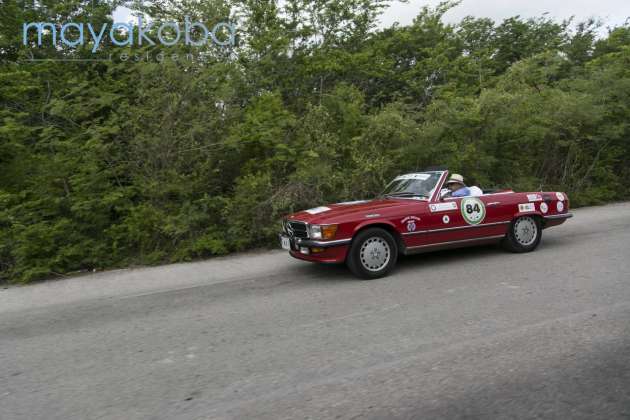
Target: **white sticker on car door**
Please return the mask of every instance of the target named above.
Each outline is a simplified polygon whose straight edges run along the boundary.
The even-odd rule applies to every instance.
[[[456,210],[457,208],[457,203],[453,201],[450,202],[438,203],[430,205],[430,211],[433,212],[439,212],[443,211]]]

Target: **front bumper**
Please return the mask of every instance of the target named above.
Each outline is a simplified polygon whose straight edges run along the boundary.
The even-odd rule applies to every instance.
[[[341,263],[345,261],[351,238],[345,239],[327,241],[323,241],[308,239],[291,237],[285,234],[279,234],[280,241],[284,238],[288,238],[290,242],[290,255],[298,259],[314,262],[329,263]]]

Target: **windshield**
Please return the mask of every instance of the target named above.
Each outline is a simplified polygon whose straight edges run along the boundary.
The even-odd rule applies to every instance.
[[[382,194],[387,197],[408,198],[420,198],[429,199],[436,187],[443,172],[426,172],[424,173],[416,173],[399,176],[386,187]]]

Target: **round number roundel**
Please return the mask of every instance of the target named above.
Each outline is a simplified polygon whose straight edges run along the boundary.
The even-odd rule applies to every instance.
[[[468,224],[475,225],[482,223],[485,218],[486,212],[484,203],[480,200],[476,198],[464,198],[461,202],[461,212],[464,219]]]

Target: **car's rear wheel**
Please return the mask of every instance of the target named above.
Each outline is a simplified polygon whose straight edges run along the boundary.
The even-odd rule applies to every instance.
[[[529,216],[523,216],[515,219],[511,224],[508,232],[503,242],[504,247],[509,251],[517,253],[531,252],[536,249],[540,242],[542,234],[542,229],[539,221],[537,218]]]
[[[357,276],[364,279],[374,279],[382,277],[386,275],[392,270],[396,263],[398,256],[398,249],[397,244],[393,236],[386,230],[379,228],[369,228],[358,233],[353,240],[347,259],[347,264],[350,270]]]

